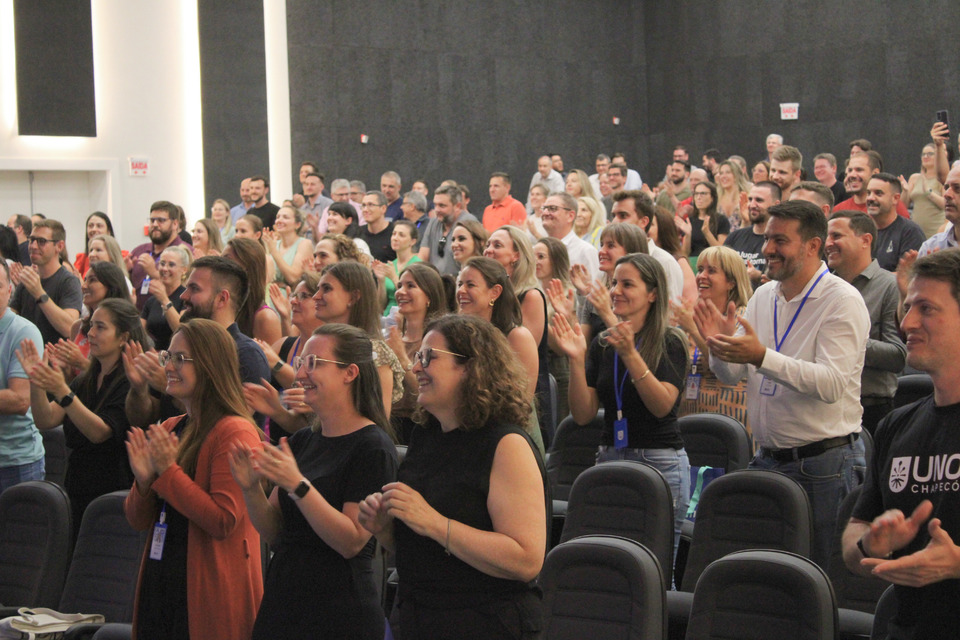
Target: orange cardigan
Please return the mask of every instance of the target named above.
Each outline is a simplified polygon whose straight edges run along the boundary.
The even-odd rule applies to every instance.
[[[263,591],[259,535],[249,518],[241,490],[231,475],[228,458],[231,442],[243,442],[252,447],[260,446],[260,437],[252,423],[235,415],[221,419],[209,433],[200,449],[195,480],[190,478],[179,465],[174,464],[155,480],[148,495],[142,497],[134,484],[125,500],[125,510],[128,521],[137,531],[151,528],[159,516],[160,498],[164,499],[189,520],[187,559],[187,585],[189,629],[191,637],[206,640],[244,640],[250,638]],[[176,416],[165,421],[162,426],[171,431],[181,418]],[[150,545],[148,539],[141,566],[147,561]],[[138,579],[135,613],[139,607],[140,585]],[[134,639],[136,636],[136,612],[134,617]]]

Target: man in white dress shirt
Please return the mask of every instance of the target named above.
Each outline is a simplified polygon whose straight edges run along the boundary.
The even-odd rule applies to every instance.
[[[747,408],[752,431],[760,447],[750,467],[777,470],[797,480],[808,493],[814,517],[813,561],[827,567],[839,503],[861,481],[865,465],[863,442],[859,439],[861,428],[860,380],[871,321],[861,295],[853,286],[829,272],[821,257],[827,231],[827,221],[816,206],[806,201],[791,201],[770,207],[763,251],[771,281],[758,288],[739,322],[734,308],[721,310],[701,299],[695,311],[696,324],[710,346],[710,368],[724,384],[732,384],[747,378]]]
[[[549,195],[542,207],[542,222],[545,230],[549,236],[559,240],[567,247],[570,265],[581,264],[587,269],[591,282],[599,277],[599,270],[598,251],[592,244],[577,237],[573,230],[578,204],[576,199],[564,191]]]

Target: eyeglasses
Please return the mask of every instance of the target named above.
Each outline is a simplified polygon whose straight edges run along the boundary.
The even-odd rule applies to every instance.
[[[462,358],[468,358],[468,356],[449,351],[436,348],[427,348],[415,353],[415,360],[421,364],[422,368],[427,369],[434,357],[434,353],[443,353]]]
[[[172,361],[175,370],[181,370],[185,362],[193,362],[194,359],[186,356],[182,353],[179,352],[175,353],[171,353],[165,350],[161,350],[158,355],[159,364],[163,367],[165,367],[167,363]]]
[[[443,258],[445,254],[445,247],[447,243],[447,238],[445,235],[441,235],[438,242],[438,257]]]
[[[149,224],[161,225],[170,221],[172,218],[160,217],[153,217],[149,218]]]
[[[301,303],[313,297],[313,295],[307,292],[300,292],[291,294],[291,298],[294,298],[301,302]]]
[[[546,213],[555,213],[560,210],[569,211],[575,211],[572,209],[555,205],[542,205],[540,211]]]
[[[30,236],[28,240],[28,244],[35,243],[37,244],[39,248],[43,249],[48,243],[55,242],[51,239],[44,238],[42,237]]]
[[[922,152],[922,157],[934,157],[936,153],[932,152]]]
[[[362,209],[366,209],[380,207],[385,206],[378,203],[362,203],[361,206]]]
[[[349,364],[344,362],[326,359],[321,358],[313,354],[309,354],[305,356],[298,356],[294,358],[291,364],[295,371],[298,371],[301,367],[305,368],[307,373],[312,373],[316,368],[318,363],[322,362],[340,365],[345,367]]]

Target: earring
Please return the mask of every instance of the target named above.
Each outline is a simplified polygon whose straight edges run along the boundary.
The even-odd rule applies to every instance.
[[[495,306],[495,300],[491,300],[489,303],[490,308]]]
[[[430,306],[430,301],[428,300],[426,304],[426,308],[429,308]]]

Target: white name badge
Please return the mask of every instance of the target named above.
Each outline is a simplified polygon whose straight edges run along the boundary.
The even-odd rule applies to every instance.
[[[776,394],[778,387],[777,383],[764,376],[761,383],[760,388],[760,394],[767,396],[773,396]]]

